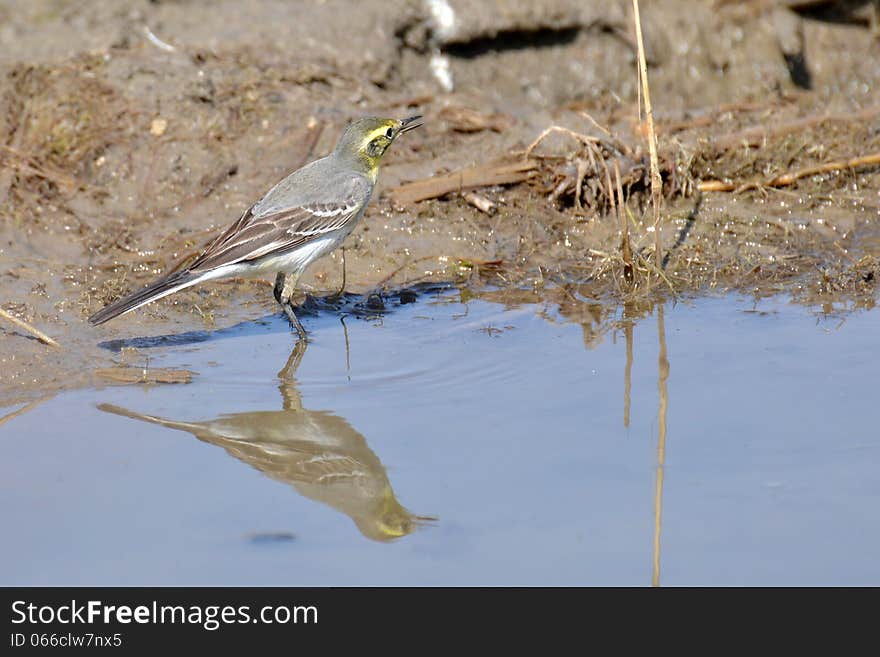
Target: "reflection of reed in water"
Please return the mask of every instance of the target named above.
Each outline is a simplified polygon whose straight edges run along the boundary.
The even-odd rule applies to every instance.
[[[280,374],[283,410],[228,414],[205,422],[180,422],[134,412],[109,404],[98,405],[101,410],[189,432],[202,441],[222,447],[231,455],[245,462],[275,480],[292,485],[300,494],[329,506],[349,516],[365,537],[379,541],[387,541],[412,533],[422,521],[433,519],[410,514],[396,499],[384,467],[363,436],[344,419],[328,412],[303,409],[293,376],[303,356],[306,344],[300,340]]]
[[[660,586],[660,563],[663,491],[666,444],[668,397],[668,389],[667,384],[670,368],[667,352],[665,330],[664,306],[660,303],[657,307],[657,315],[659,344],[658,367],[658,391],[659,395],[657,463],[655,486],[654,511],[654,531],[653,554],[652,586]]]

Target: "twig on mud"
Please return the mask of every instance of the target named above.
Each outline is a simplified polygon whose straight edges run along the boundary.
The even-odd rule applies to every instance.
[[[139,383],[143,384],[158,383],[172,384],[181,383],[190,383],[194,375],[192,371],[184,369],[162,368],[145,368],[120,366],[108,368],[100,368],[95,370],[95,374],[100,377],[124,384],[131,383]]]
[[[815,127],[826,122],[851,122],[866,121],[880,114],[880,106],[874,106],[849,114],[831,114],[815,115],[801,118],[769,127],[764,125],[755,126],[720,137],[711,142],[716,150],[725,150],[745,145],[752,147],[760,146],[769,139]]]
[[[853,169],[862,167],[880,165],[880,153],[874,153],[868,155],[850,158],[807,167],[780,175],[768,180],[762,181],[736,182],[727,182],[719,180],[703,180],[698,185],[698,190],[706,192],[737,192],[764,187],[781,187],[794,184],[797,180],[814,175],[835,172],[847,169]]]
[[[401,185],[388,193],[394,202],[401,205],[444,196],[448,193],[496,185],[504,185],[522,182],[533,176],[538,164],[533,160],[526,159],[518,162],[489,164],[472,167]]]
[[[58,348],[61,346],[53,339],[41,331],[20,319],[15,317],[0,307],[0,317],[4,318],[18,327],[24,330],[45,344]]]
[[[497,209],[496,205],[493,201],[475,193],[476,192],[465,192],[462,196],[466,202],[485,214],[491,215],[495,213]]]
[[[148,26],[144,25],[142,29],[145,36],[149,42],[158,48],[166,52],[176,52],[176,48],[160,39],[152,32]]]
[[[647,67],[641,26],[638,0],[633,0],[633,9],[638,49],[639,75],[644,102],[649,144],[651,179],[652,202],[654,214],[655,252],[655,259],[658,270],[662,263],[662,248],[660,230],[660,206],[662,194],[662,180],[659,168],[659,160],[657,152],[657,143],[647,73]]]

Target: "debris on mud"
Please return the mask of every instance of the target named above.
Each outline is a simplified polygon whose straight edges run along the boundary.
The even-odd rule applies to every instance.
[[[94,373],[99,377],[117,383],[128,384],[132,383],[147,384],[163,384],[190,383],[195,373],[189,370],[166,368],[143,368],[118,366],[110,368],[99,368]]]

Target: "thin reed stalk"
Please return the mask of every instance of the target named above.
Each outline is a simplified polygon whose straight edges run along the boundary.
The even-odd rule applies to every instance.
[[[659,168],[659,159],[657,151],[657,143],[647,73],[647,66],[641,24],[638,0],[633,0],[634,18],[637,42],[639,70],[639,77],[644,104],[649,144],[652,202],[654,214],[655,262],[658,269],[662,267],[663,257],[660,230],[660,207],[662,196],[662,180]]]

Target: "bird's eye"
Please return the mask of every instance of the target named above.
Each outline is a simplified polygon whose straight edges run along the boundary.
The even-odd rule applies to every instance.
[[[388,139],[392,139],[394,132],[393,127],[389,127],[386,132],[385,135]]]

